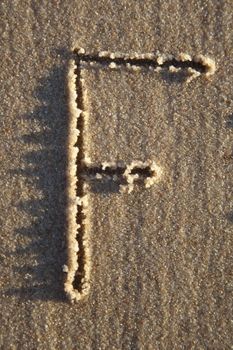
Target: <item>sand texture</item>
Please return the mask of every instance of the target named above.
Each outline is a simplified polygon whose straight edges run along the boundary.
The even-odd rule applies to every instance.
[[[0,261],[1,265],[0,348],[4,350],[29,349],[47,350],[54,349],[83,350],[87,349],[222,350],[233,349],[232,315],[233,209],[232,193],[233,171],[233,14],[231,1],[135,1],[131,0],[39,1],[25,1],[1,2],[1,47],[0,190]]]

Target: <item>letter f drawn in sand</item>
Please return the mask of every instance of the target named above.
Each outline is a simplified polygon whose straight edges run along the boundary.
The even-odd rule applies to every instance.
[[[153,54],[136,54],[133,56],[129,54],[101,52],[96,55],[86,54],[84,49],[74,49],[75,59],[70,61],[68,75],[69,105],[69,131],[67,149],[68,166],[67,169],[67,264],[63,266],[63,270],[66,274],[65,287],[65,291],[71,302],[78,301],[82,299],[88,295],[90,290],[91,254],[89,232],[89,220],[87,219],[89,198],[88,183],[91,179],[99,180],[106,176],[120,183],[120,192],[132,192],[136,183],[148,188],[157,183],[161,177],[162,173],[161,169],[154,160],[141,161],[133,160],[130,164],[126,164],[113,160],[110,162],[104,162],[99,166],[91,162],[85,154],[83,145],[85,128],[88,118],[88,112],[86,106],[86,91],[84,88],[84,80],[82,76],[82,64],[97,65],[98,68],[108,67],[112,69],[119,69],[123,66],[132,70],[139,71],[141,67],[155,70],[159,72],[162,69],[167,69],[174,73],[182,69],[187,69],[188,82],[195,78],[201,74],[208,76],[213,74],[215,69],[214,63],[210,59],[203,56],[199,56],[193,60],[189,55],[181,54],[179,58],[160,56]]]

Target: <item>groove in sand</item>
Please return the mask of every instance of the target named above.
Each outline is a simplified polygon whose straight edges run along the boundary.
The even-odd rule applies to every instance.
[[[83,132],[85,128],[85,117],[87,116],[86,105],[86,98],[84,86],[84,81],[82,77],[82,63],[95,64],[100,64],[101,67],[109,67],[113,69],[123,67],[130,68],[135,71],[144,68],[151,68],[157,71],[164,69],[174,73],[182,69],[187,70],[189,77],[187,81],[191,80],[202,74],[208,77],[215,73],[215,64],[213,60],[200,54],[193,58],[187,54],[180,54],[177,58],[170,55],[144,54],[136,54],[132,55],[120,53],[101,52],[96,55],[86,54],[84,49],[74,49],[75,59],[70,61],[69,66],[68,79],[69,101],[69,132],[67,148],[68,148],[67,191],[67,265],[63,266],[63,271],[66,272],[66,279],[64,287],[65,291],[71,302],[77,301],[82,299],[89,294],[90,286],[90,279],[91,261],[89,232],[88,209],[88,201],[87,180],[94,178],[98,180],[104,176],[108,176],[114,180],[117,178],[121,183],[121,192],[132,192],[136,182],[143,182],[146,188],[147,188],[158,182],[162,172],[159,166],[153,161],[149,160],[145,162],[139,161],[132,161],[130,165],[120,164],[115,162],[107,163],[103,163],[98,166],[85,162],[85,156],[83,146]]]

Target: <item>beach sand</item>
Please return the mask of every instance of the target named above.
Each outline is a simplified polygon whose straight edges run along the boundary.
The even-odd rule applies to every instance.
[[[1,298],[0,343],[2,349],[166,349],[232,349],[233,341],[232,318],[232,259],[233,247],[232,236],[233,220],[232,197],[233,165],[232,159],[233,131],[233,56],[232,1],[119,1],[101,0],[36,2],[25,0],[1,3],[1,87],[2,91],[0,129],[0,225]],[[112,176],[85,181],[88,197],[85,228],[90,246],[88,265],[90,272],[88,296],[71,304],[64,290],[68,257],[67,246],[68,221],[67,174],[69,163],[67,148],[71,115],[67,82],[70,60],[77,59],[73,52],[73,48],[83,48],[89,53],[95,55],[105,50],[111,53],[144,54],[150,53],[176,57],[182,52],[194,57],[201,54],[217,63],[215,73],[208,78],[202,73],[188,83],[186,74],[163,68],[158,72],[143,65],[140,70],[127,67],[84,64],[82,69],[85,91],[86,126],[83,131],[83,152],[90,164],[99,167],[104,163],[121,162],[126,166],[135,161],[141,162],[154,161],[161,170],[161,175],[149,189],[142,183],[135,183],[132,192],[120,191],[121,181],[114,180]]]

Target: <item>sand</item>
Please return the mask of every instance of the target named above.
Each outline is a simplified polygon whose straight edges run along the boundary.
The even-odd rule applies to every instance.
[[[1,82],[2,94],[0,128],[0,187],[1,191],[0,208],[1,310],[0,343],[2,349],[223,349],[231,349],[233,344],[232,319],[232,222],[232,142],[232,101],[233,51],[232,14],[230,1],[171,1],[95,1],[31,2],[26,1],[3,1],[1,5]],[[129,57],[155,55],[162,57],[179,57],[181,52],[190,57],[209,57],[216,65],[213,75],[198,74],[175,67],[161,70],[132,64],[135,68],[84,64],[82,72],[86,90],[86,127],[83,135],[85,159],[99,168],[101,164],[120,162],[125,166],[152,161],[161,169],[161,176],[148,189],[142,182],[134,183],[133,191],[120,191],[121,179],[105,176],[85,180],[88,197],[86,216],[90,263],[87,295],[71,304],[64,290],[67,273],[68,256],[67,243],[69,201],[67,195],[69,181],[67,174],[70,164],[67,147],[71,129],[70,89],[67,85],[70,60],[75,59],[72,50],[78,47],[94,54],[101,52],[112,53],[113,64],[118,53],[127,53]]]

